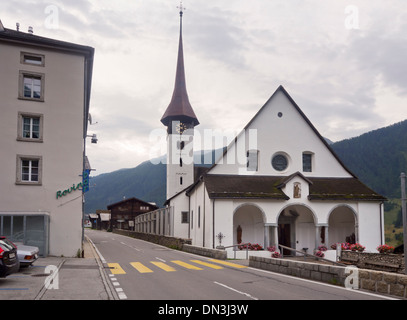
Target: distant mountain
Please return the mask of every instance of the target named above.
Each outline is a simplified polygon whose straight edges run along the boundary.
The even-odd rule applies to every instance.
[[[407,172],[407,120],[406,120],[387,127],[369,132],[357,137],[334,143],[331,146],[339,157],[350,170],[362,181],[377,192],[389,198],[399,198],[401,193],[400,182],[400,172]]]
[[[90,189],[85,195],[85,213],[93,213],[98,209],[105,209],[109,205],[121,201],[126,198],[130,198],[135,197],[147,202],[152,202],[161,208],[166,200],[166,173],[165,156],[162,157],[146,161],[134,168],[122,169],[109,173],[103,174],[90,178]],[[208,153],[212,153],[211,157],[213,162],[215,151],[198,151],[194,153],[194,162],[199,164],[202,167],[209,166],[212,164],[206,164],[208,157]]]
[[[407,172],[407,120],[388,127],[369,132],[358,137],[334,143],[328,142],[346,166],[363,182],[377,192],[389,198],[400,198],[400,172]],[[154,164],[149,160],[134,168],[120,170],[96,176],[90,178],[90,189],[85,196],[85,213],[91,213],[98,209],[106,209],[107,205],[120,201],[124,198],[135,197],[148,202],[153,202],[162,207],[166,199],[166,167],[163,163],[164,158],[154,159]],[[195,152],[195,163],[204,163],[200,160],[205,156],[205,152]],[[212,160],[215,155],[212,151]]]

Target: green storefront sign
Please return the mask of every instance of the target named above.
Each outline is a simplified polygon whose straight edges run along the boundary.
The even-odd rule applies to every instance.
[[[76,185],[74,184],[73,183],[72,187],[66,189],[62,191],[57,191],[56,194],[56,199],[58,199],[71,193],[77,190],[81,190],[82,186],[82,182],[81,182]]]

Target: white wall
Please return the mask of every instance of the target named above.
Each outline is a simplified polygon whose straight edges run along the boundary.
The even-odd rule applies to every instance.
[[[313,171],[305,173],[306,176],[329,177],[349,177],[351,176],[336,159],[284,94],[279,90],[274,96],[263,108],[246,129],[243,134],[238,137],[237,143],[232,143],[225,157],[209,172],[212,174],[245,174],[246,170],[246,152],[250,149],[255,149],[259,150],[259,163],[257,172],[250,172],[247,174],[270,175],[276,175],[287,176],[298,171],[302,173],[302,152],[311,152],[314,154],[313,167]],[[290,161],[288,167],[284,172],[277,171],[272,167],[271,162],[273,155],[280,152],[285,153]],[[256,137],[250,130],[255,130],[257,133],[257,139],[251,137]],[[281,113],[282,117],[277,116]]]
[[[84,69],[84,56],[72,55],[50,50],[38,50],[33,48],[14,45],[10,46],[0,42],[0,57],[2,72],[0,83],[1,106],[2,114],[0,118],[0,149],[8,151],[1,154],[2,164],[0,168],[0,212],[48,212],[50,216],[50,255],[56,255],[75,256],[82,243],[82,206],[81,191],[77,191],[56,200],[56,192],[68,188],[81,182],[83,141]],[[37,186],[16,185],[16,155],[27,155],[42,156],[42,186]],[[35,72],[45,74],[44,102],[18,100],[18,79],[20,70]],[[43,114],[43,143],[16,141],[17,135],[18,112]],[[45,67],[25,65],[20,63],[20,51],[45,55]]]

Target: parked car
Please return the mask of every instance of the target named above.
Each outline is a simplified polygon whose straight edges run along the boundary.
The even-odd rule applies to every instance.
[[[29,246],[21,244],[16,243],[17,247],[17,251],[18,259],[20,263],[20,267],[26,267],[32,265],[38,258],[39,252],[39,248],[34,246]]]
[[[0,236],[0,277],[3,278],[13,273],[18,272],[20,265],[17,254],[17,247],[9,240],[5,236]]]

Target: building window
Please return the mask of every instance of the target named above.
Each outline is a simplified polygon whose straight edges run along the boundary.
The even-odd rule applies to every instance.
[[[44,82],[45,74],[31,73],[24,71],[20,71],[19,84],[19,99],[31,100],[36,101],[44,101]]]
[[[248,150],[247,153],[247,171],[258,171],[258,150]]]
[[[276,154],[272,159],[272,167],[276,170],[281,172],[282,171],[286,170],[288,166],[288,158],[283,154]]]
[[[198,228],[200,228],[200,222],[201,218],[200,211],[200,206],[198,206]]]
[[[29,53],[25,52],[21,52],[21,56],[20,57],[21,61],[19,61],[23,64],[33,65],[38,66],[44,67],[45,65],[45,56],[40,54]]]
[[[308,152],[304,152],[302,156],[303,164],[303,172],[312,172],[312,162],[313,154]]]
[[[43,137],[42,133],[43,131],[43,114],[23,113],[19,112],[18,117],[18,129],[17,140],[22,141],[43,142]]]
[[[189,223],[189,213],[188,211],[185,211],[181,212],[181,223]]]
[[[17,173],[16,184],[35,185],[42,185],[42,157],[38,156],[27,156],[17,155]]]
[[[183,185],[183,177],[180,177],[180,185]]]
[[[191,224],[190,223],[191,229],[193,229],[193,221],[194,223],[193,218],[193,210],[191,210],[191,214],[190,218]]]

